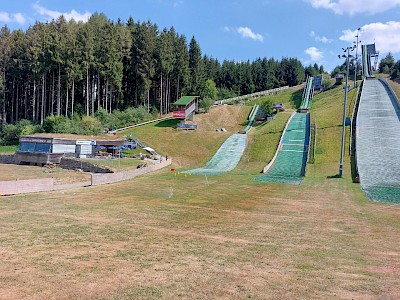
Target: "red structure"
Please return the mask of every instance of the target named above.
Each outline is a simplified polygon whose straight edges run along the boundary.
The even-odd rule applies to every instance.
[[[183,96],[174,103],[172,105],[175,107],[173,111],[173,117],[175,118],[184,120],[189,118],[189,119],[193,120],[193,116],[196,111],[198,111],[198,100],[199,96]]]

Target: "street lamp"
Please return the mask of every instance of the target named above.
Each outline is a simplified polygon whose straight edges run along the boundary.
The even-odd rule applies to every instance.
[[[338,176],[342,178],[343,172],[343,161],[345,138],[346,106],[347,98],[347,94],[349,87],[348,85],[349,63],[350,58],[355,58],[348,52],[353,51],[354,51],[355,47],[356,46],[351,46],[353,47],[342,48],[345,54],[344,54],[340,56],[339,54],[339,58],[345,58],[346,60],[346,79],[344,91],[343,113],[342,123],[342,127],[341,148],[340,155],[339,168],[339,172]]]
[[[354,88],[357,88],[357,72],[358,56],[358,46],[360,42],[361,44],[361,39],[359,42],[359,32],[361,29],[362,28],[358,28],[357,31],[357,35],[355,36],[357,40],[354,42],[352,43],[355,43],[356,50],[355,65],[354,83]]]

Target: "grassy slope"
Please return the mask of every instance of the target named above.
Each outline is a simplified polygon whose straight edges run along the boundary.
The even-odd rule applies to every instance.
[[[175,175],[166,169],[128,181],[106,186],[6,198],[0,202],[0,236],[2,259],[0,263],[0,293],[5,299],[25,298],[35,299],[52,298],[125,299],[391,299],[397,299],[400,292],[400,265],[398,246],[400,242],[400,210],[395,206],[368,202],[357,184],[352,184],[347,168],[343,179],[330,179],[325,176],[335,174],[339,155],[342,95],[341,87],[316,96],[312,114],[321,128],[318,139],[319,154],[301,186],[262,183],[250,180],[259,163],[264,164],[268,154],[262,152],[263,137],[283,120],[278,119],[251,132],[252,141],[239,167],[251,173],[237,171],[212,177]],[[211,146],[224,137],[216,135],[211,123],[207,134],[188,132],[176,132],[165,127],[149,127],[138,130],[137,135],[158,150],[162,147],[187,165],[197,164],[208,159],[213,150],[186,158],[187,153],[204,144]],[[199,145],[184,141],[189,138]],[[182,143],[188,147],[183,152]],[[173,138],[166,137],[170,131]]]
[[[324,165],[319,170],[319,175],[328,176],[337,174],[340,150],[341,140],[343,109],[343,86],[334,86],[332,89],[323,93],[315,95],[313,106],[311,111],[312,123],[317,123],[317,135],[316,160],[316,164]],[[348,94],[347,103],[347,116],[351,117],[357,94],[357,89],[351,89]],[[349,135],[349,127],[346,128],[345,148],[346,154],[344,159],[345,177],[350,176],[348,151]],[[337,164],[337,170],[335,169]]]
[[[195,123],[199,123],[199,128],[194,131],[189,131],[177,130],[173,128],[177,121],[175,120],[170,120],[139,127],[133,130],[133,134],[150,146],[156,149],[159,153],[173,157],[175,166],[185,168],[195,166],[200,166],[210,159],[220,146],[231,134],[235,133],[245,125],[247,117],[251,110],[251,106],[241,107],[223,105],[211,109],[208,113],[195,116]],[[215,130],[224,127],[228,132],[218,132]]]

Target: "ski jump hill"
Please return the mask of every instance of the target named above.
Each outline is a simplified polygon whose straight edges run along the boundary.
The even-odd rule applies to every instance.
[[[380,79],[378,80],[365,80],[362,88],[356,122],[356,159],[360,183],[362,188],[370,200],[383,201],[400,203],[400,106],[396,95],[385,80]]]
[[[287,123],[283,133],[275,155],[271,162],[262,170],[264,174],[255,178],[256,181],[295,184],[300,184],[303,176],[305,176],[307,162],[310,142],[310,116],[308,111],[311,107],[313,96],[313,77],[308,77],[306,83],[301,104],[298,112],[293,113]]]
[[[204,175],[218,175],[235,169],[241,158],[243,154],[247,144],[247,134],[251,129],[260,106],[255,105],[252,109],[249,115],[248,120],[247,126],[239,133],[231,135],[221,146],[212,158],[203,167],[182,172],[182,173]]]

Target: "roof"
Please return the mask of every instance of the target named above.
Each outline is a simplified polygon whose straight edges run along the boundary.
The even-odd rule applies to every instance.
[[[38,138],[62,139],[77,140],[97,140],[106,141],[104,140],[113,141],[124,141],[125,139],[121,137],[113,135],[100,135],[96,136],[90,135],[77,135],[73,134],[53,133],[37,133],[25,136],[25,137]]]
[[[183,96],[174,103],[171,105],[186,105],[196,98],[200,97],[198,96]]]
[[[277,108],[281,108],[285,106],[281,103],[276,103],[272,105],[274,106],[272,107]]]

